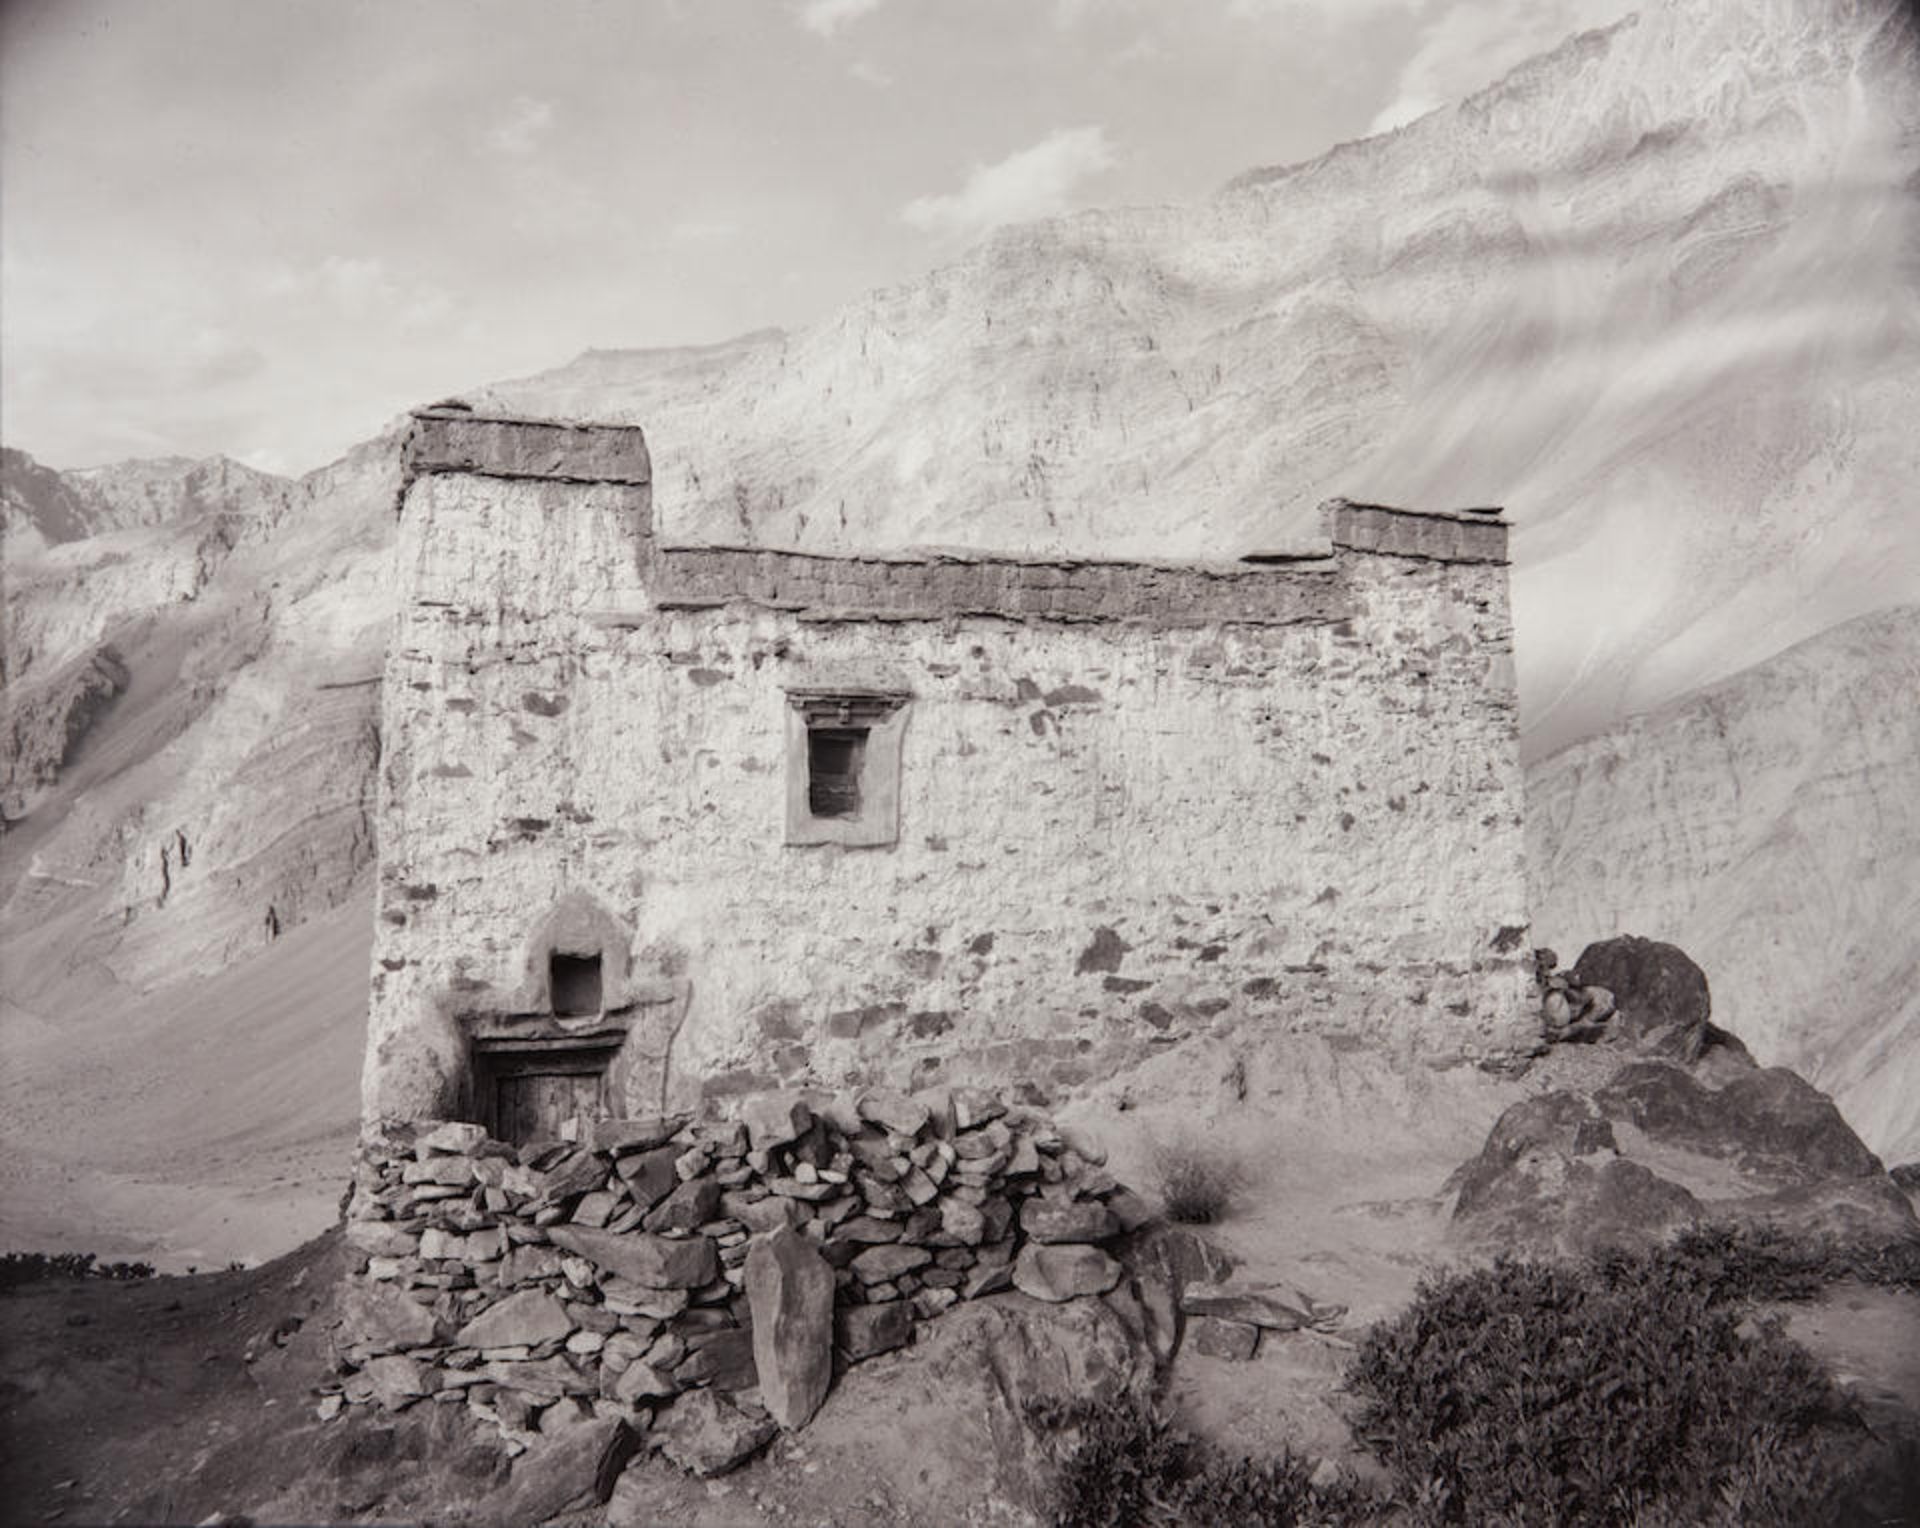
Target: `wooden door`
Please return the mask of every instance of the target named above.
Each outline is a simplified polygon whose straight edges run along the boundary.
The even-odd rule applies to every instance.
[[[512,1059],[494,1070],[492,1135],[513,1144],[560,1138],[560,1125],[570,1117],[599,1118],[605,1115],[605,1057],[599,1053],[574,1058],[563,1054]]]

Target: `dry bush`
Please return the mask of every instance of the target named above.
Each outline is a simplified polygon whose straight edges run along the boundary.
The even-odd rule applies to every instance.
[[[1150,1162],[1154,1182],[1171,1220],[1188,1224],[1211,1224],[1224,1218],[1249,1181],[1249,1171],[1226,1146],[1188,1134],[1153,1143]]]

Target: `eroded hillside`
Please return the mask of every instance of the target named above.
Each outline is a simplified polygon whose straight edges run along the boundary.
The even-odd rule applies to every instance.
[[[1711,973],[1715,1020],[1739,1034],[1765,1063],[1791,1066],[1834,1095],[1849,1121],[1892,1164],[1920,1156],[1920,907],[1920,610],[1911,606],[1857,619],[1716,685],[1562,750],[1528,771],[1529,857],[1535,936],[1571,963],[1587,941],[1621,930],[1655,934],[1680,944]]]
[[[1912,533],[1920,406],[1920,65],[1907,9],[1890,1],[1672,4],[1562,46],[1465,103],[1300,166],[1251,173],[1197,206],[1092,213],[1004,231],[951,265],[803,329],[678,351],[597,351],[546,375],[475,391],[478,403],[646,425],[656,460],[656,515],[673,539],[836,548],[935,544],[1220,556],[1299,544],[1328,493],[1417,504],[1506,503],[1517,526],[1514,573],[1523,717],[1535,754],[1611,724],[1865,611],[1920,600],[1920,538]],[[131,1118],[148,1078],[108,1037],[162,1010],[206,1069],[190,1082],[202,1106],[155,1119],[171,1155],[104,1123],[83,1142],[102,1173],[192,1173],[195,1143],[312,1140],[351,1126],[357,1104],[338,1065],[295,1130],[259,1113],[209,1037],[272,1034],[281,1022],[358,1025],[365,960],[292,958],[284,938],[311,919],[329,949],[363,912],[397,465],[391,433],[294,484],[227,463],[161,462],[54,475],[9,456],[5,560],[5,817],[0,866],[7,1103],[30,1083],[49,1120]],[[1790,948],[1765,958],[1661,874],[1729,875],[1719,860],[1630,851],[1678,809],[1653,791],[1644,824],[1614,825],[1629,853],[1582,888],[1592,853],[1569,847],[1540,891],[1543,929],[1570,959],[1595,918],[1693,944],[1731,1006],[1783,990],[1740,973],[1795,965],[1795,1000],[1733,1022],[1831,1087],[1890,1072],[1872,1015],[1912,1014],[1877,932],[1860,953],[1799,904],[1791,855],[1751,865],[1747,928]],[[1749,795],[1729,808],[1728,844],[1812,834],[1819,852],[1882,842],[1886,798],[1857,792],[1810,805],[1789,792],[1778,811]],[[77,1140],[8,1129],[18,1160],[57,1161]],[[1822,859],[1835,884],[1875,886],[1895,860],[1887,848],[1864,874]],[[1861,1130],[1884,1150],[1908,1127],[1862,1103]],[[1892,906],[1849,891],[1860,928],[1894,930]],[[224,972],[252,1011],[187,1000]]]

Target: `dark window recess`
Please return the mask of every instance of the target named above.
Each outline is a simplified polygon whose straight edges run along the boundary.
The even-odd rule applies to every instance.
[[[868,728],[844,729],[814,728],[808,734],[809,803],[811,814],[818,817],[849,817],[857,815],[860,805],[859,783],[869,734]]]
[[[554,1013],[559,1016],[583,1016],[600,1014],[602,1007],[601,956],[578,956],[555,953],[550,958],[550,993]]]

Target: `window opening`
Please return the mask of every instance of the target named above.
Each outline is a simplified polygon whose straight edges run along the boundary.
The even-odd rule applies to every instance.
[[[813,728],[808,731],[809,807],[815,817],[841,818],[857,816],[861,805],[860,782],[869,734],[867,728]]]
[[[550,958],[550,992],[553,1011],[559,1017],[598,1015],[602,1009],[601,955],[579,956],[554,952]]]

